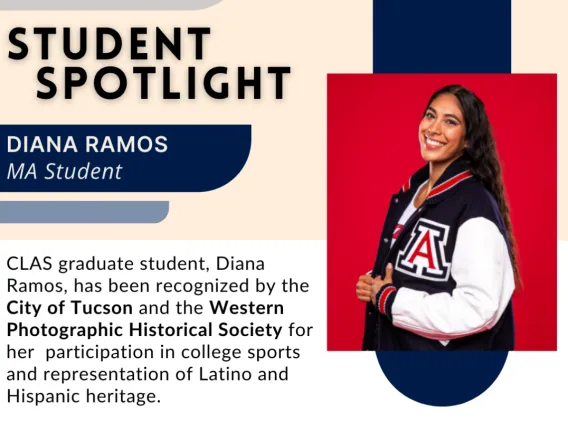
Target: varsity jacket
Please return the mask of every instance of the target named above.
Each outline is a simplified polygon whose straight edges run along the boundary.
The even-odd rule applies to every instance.
[[[448,166],[424,202],[401,227],[396,224],[419,188],[429,178],[429,166],[425,166],[415,173],[396,195],[392,197],[384,225],[374,267],[371,273],[373,278],[380,275],[384,278],[387,264],[393,264],[392,285],[384,285],[376,295],[376,306],[368,302],[366,308],[363,350],[514,350],[514,328],[512,298],[514,287],[514,276],[506,230],[495,199],[491,194],[472,174],[465,159],[461,157]]]

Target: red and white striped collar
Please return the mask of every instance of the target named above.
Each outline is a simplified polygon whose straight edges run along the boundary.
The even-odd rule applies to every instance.
[[[451,189],[457,185],[461,182],[473,176],[472,171],[466,170],[439,184],[436,184],[429,194],[428,199],[436,196]]]
[[[460,157],[451,164],[447,168],[438,180],[431,191],[427,199],[428,200],[443,194],[457,186],[460,183],[474,176],[469,169],[469,166],[464,158]],[[429,165],[427,164],[419,170],[403,185],[402,190],[404,192],[411,190],[416,190],[429,176]]]

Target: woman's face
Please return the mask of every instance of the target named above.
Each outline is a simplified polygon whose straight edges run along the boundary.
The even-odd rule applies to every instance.
[[[465,138],[466,130],[465,123],[458,99],[453,94],[442,94],[435,99],[429,106],[419,126],[419,137],[421,150],[421,154],[424,160],[430,162],[450,162],[459,157],[463,152],[466,143]]]

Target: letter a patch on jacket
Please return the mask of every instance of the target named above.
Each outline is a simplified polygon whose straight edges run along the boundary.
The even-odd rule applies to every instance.
[[[445,247],[450,227],[421,217],[418,221],[405,248],[399,252],[396,263],[396,269],[410,275],[434,281],[446,281],[449,277],[450,269],[450,265],[445,258]]]

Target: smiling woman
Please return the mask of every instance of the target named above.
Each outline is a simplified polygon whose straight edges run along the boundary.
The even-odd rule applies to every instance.
[[[452,85],[443,87],[432,95],[426,106],[419,127],[420,153],[427,164],[415,173],[392,200],[386,218],[374,267],[369,274],[361,276],[356,285],[357,298],[367,304],[363,350],[513,350],[515,341],[512,302],[512,295],[520,280],[508,208],[495,143],[483,102],[471,91],[461,86]]]
[[[451,162],[463,153],[465,146],[465,127],[463,124],[464,119],[458,99],[453,95],[448,93],[444,93],[434,99],[427,108],[419,128],[419,138],[421,143],[422,155],[425,160],[436,163],[445,162]]]

